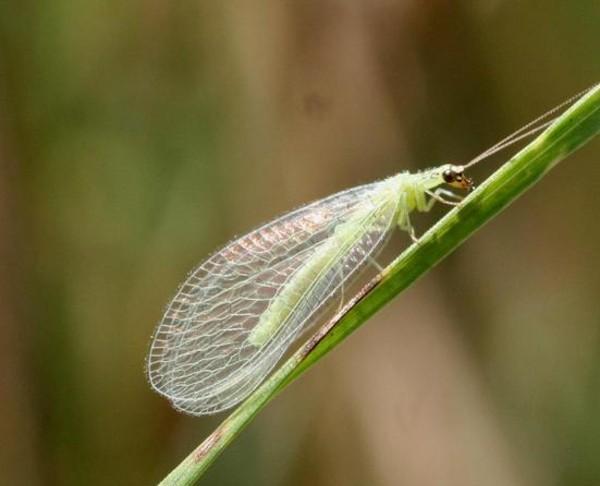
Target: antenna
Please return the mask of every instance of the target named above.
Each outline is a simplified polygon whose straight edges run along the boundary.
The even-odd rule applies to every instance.
[[[470,167],[511,145],[521,140],[541,131],[551,125],[558,117],[554,117],[549,120],[545,120],[558,111],[578,100],[593,89],[600,85],[597,83],[566,100],[522,127],[500,141],[463,165],[464,169]]]

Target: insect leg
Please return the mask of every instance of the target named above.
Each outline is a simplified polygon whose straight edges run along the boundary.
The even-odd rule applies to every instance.
[[[419,241],[419,239],[416,235],[414,228],[409,221],[408,223],[409,227],[409,234],[413,242],[415,243]],[[408,220],[408,215],[407,218]]]
[[[380,265],[378,263],[373,257],[369,256],[368,259],[369,263],[375,267],[378,271],[379,273],[383,272],[384,268]]]
[[[455,200],[456,201],[461,201],[464,197],[460,195],[453,192],[452,191],[442,187],[438,187],[434,192],[437,196],[443,195]]]
[[[432,208],[436,201],[447,205],[454,206],[458,205],[463,198],[444,188],[438,188],[433,191],[425,191],[431,198],[428,202],[426,206],[425,210],[428,211]],[[455,201],[451,201],[441,196],[451,197],[455,199]]]
[[[400,209],[400,212],[398,218],[398,224],[401,229],[408,232],[411,238],[415,244],[418,240],[418,237],[416,236],[414,228],[410,221],[409,212],[407,208]]]

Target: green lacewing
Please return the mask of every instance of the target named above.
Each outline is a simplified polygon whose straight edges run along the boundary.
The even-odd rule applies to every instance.
[[[437,202],[456,206],[462,198],[449,188],[472,190],[473,182],[465,173],[465,169],[524,138],[545,128],[554,121],[549,116],[587,93],[592,87],[566,101],[502,140],[463,166],[449,164],[415,173],[403,172],[383,180],[349,189],[294,210],[229,243],[197,267],[185,280],[168,306],[152,340],[147,360],[147,370],[151,387],[171,401],[176,409],[195,415],[216,413],[234,406],[250,394],[265,378],[293,342],[316,322],[321,312],[343,296],[343,290],[380,251],[396,226],[409,233],[413,240],[417,239],[409,217],[414,211],[426,212]]]

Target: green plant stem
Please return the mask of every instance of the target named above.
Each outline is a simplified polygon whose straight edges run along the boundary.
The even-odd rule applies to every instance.
[[[162,481],[162,485],[190,485],[195,483],[222,452],[265,405],[287,385],[299,376],[400,292],[406,288],[450,253],[461,243],[539,180],[561,160],[591,139],[600,132],[600,85],[598,85],[562,115],[542,134],[501,167],[459,205],[447,214],[395,260],[377,277],[361,290],[342,311],[315,334],[254,392],[200,445],[187,457]]]

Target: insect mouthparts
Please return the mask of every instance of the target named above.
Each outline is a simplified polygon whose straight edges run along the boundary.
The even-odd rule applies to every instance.
[[[472,190],[473,186],[473,182],[472,179],[464,174],[464,166],[449,165],[442,171],[442,178],[445,183],[453,187],[463,189]]]

